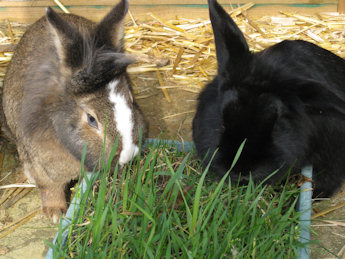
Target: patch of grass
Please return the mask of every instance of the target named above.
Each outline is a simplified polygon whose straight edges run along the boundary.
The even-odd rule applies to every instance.
[[[99,172],[99,180],[84,195],[79,213],[72,221],[66,244],[59,238],[57,243],[53,248],[54,258],[223,258],[296,258],[297,247],[301,245],[298,241],[298,215],[294,208],[298,193],[297,187],[289,185],[283,186],[277,193],[270,187],[263,184],[255,185],[252,181],[245,187],[230,182],[229,178],[218,179],[208,173],[208,169],[203,169],[192,153],[182,153],[171,147],[161,145],[149,148],[143,155],[139,156],[121,170],[117,167],[113,172],[108,165]]]

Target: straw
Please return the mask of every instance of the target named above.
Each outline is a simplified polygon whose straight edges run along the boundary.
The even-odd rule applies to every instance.
[[[32,212],[31,212],[23,217],[8,225],[7,225],[0,229],[0,232],[5,231],[3,230],[9,229],[9,230],[2,234],[0,234],[0,239],[8,235],[27,222],[37,215],[41,212],[41,209],[38,209]]]
[[[58,0],[54,0],[55,3],[62,9],[64,13],[70,13],[64,5]]]

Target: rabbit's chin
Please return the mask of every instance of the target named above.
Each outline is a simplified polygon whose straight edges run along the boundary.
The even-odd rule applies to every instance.
[[[122,166],[127,163],[134,157],[138,154],[139,150],[139,147],[135,145],[131,145],[129,146],[125,146],[125,147],[121,152],[119,160],[119,164]]]

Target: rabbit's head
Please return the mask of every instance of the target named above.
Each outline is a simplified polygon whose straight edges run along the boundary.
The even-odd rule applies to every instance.
[[[26,96],[26,101],[31,108],[21,112],[23,129],[29,134],[38,136],[43,133],[46,128],[52,128],[55,135],[63,146],[79,160],[81,160],[85,141],[88,145],[85,160],[86,167],[91,170],[96,166],[102,151],[108,156],[117,138],[118,142],[116,157],[122,166],[138,153],[140,131],[145,136],[146,129],[143,117],[133,97],[130,81],[126,73],[127,66],[135,61],[133,58],[123,53],[123,20],[128,10],[128,0],[123,0],[115,6],[101,22],[95,25],[80,17],[72,15],[59,15],[50,8],[46,9],[46,17],[50,34],[50,39],[53,43],[51,53],[43,63],[32,71],[30,77],[31,83],[24,89]],[[45,84],[45,87],[37,87],[37,84]]]
[[[223,161],[235,156],[238,148],[243,141],[247,139],[246,146],[239,163],[243,160],[243,165],[251,166],[254,161],[258,161],[270,156],[272,149],[272,132],[278,118],[284,116],[288,109],[282,101],[269,90],[275,83],[270,69],[266,69],[270,65],[265,63],[259,65],[260,60],[249,51],[248,45],[244,36],[236,24],[221,6],[214,0],[209,0],[209,10],[215,41],[217,61],[218,61],[218,73],[213,83],[217,90],[218,107],[220,115],[219,129],[221,133],[217,145],[219,149],[219,155]],[[231,161],[228,161],[228,166],[230,166]],[[262,89],[267,88],[267,91]]]

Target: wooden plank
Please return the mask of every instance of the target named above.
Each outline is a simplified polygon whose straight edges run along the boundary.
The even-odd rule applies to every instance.
[[[130,5],[130,10],[135,18],[143,21],[152,20],[152,16],[151,18],[148,13],[153,13],[163,19],[175,19],[176,17],[197,18],[208,19],[208,12],[207,8],[197,8],[173,6],[134,6]],[[0,8],[0,21],[7,20],[14,22],[32,23],[44,15],[45,11],[45,7],[7,7],[5,8]],[[337,4],[332,5],[328,5],[310,8],[305,8],[283,5],[263,5],[251,8],[247,12],[252,15],[257,16],[272,15],[277,14],[281,10],[293,12],[311,13],[311,14],[323,11],[332,12],[337,12]],[[70,7],[70,11],[75,14],[80,15],[94,21],[98,21],[103,18],[105,14],[109,11],[111,7],[97,8],[90,6],[76,6],[74,7]],[[228,7],[230,11],[230,7]]]
[[[345,14],[345,0],[339,0],[338,5],[338,12],[343,14],[344,12]]]
[[[12,22],[32,23],[37,20],[41,17],[45,15],[45,8],[41,7],[30,7],[32,8],[24,7],[6,7],[6,10],[0,10],[0,21],[4,20],[8,20]],[[83,16],[95,21],[98,21],[104,16],[108,9],[101,10],[97,9],[94,9],[86,7],[80,7],[76,8],[70,8],[71,13]]]
[[[130,5],[148,6],[161,5],[204,5],[208,3],[204,0],[169,0],[171,1],[163,0],[131,0]],[[15,1],[2,0],[0,3],[0,7],[25,7],[48,6],[55,5],[52,0],[39,0],[27,1],[23,0]],[[339,0],[254,0],[250,1],[258,4],[314,4],[337,3]],[[60,1],[63,5],[68,6],[111,6],[115,5],[119,1],[109,0],[62,0]],[[248,0],[238,0],[234,1],[224,0],[219,0],[219,3],[225,5],[231,3],[235,4],[239,4],[248,3]]]
[[[208,17],[208,10],[205,8],[189,8],[186,14],[186,8],[180,7],[170,8],[172,7],[141,7],[131,6],[130,10],[135,18],[136,19],[144,20],[148,20],[152,19],[149,15],[149,13],[154,13],[158,15],[163,18],[175,18],[178,13],[181,16],[185,16],[193,18],[199,16],[204,18]],[[45,8],[41,7],[6,7],[6,9],[0,8],[0,21],[7,20],[14,22],[31,23],[37,20],[45,14]],[[94,21],[100,21],[111,8],[112,7],[102,8],[103,9],[89,7],[85,6],[81,7],[79,6],[69,8],[69,11],[74,14],[80,15]]]

